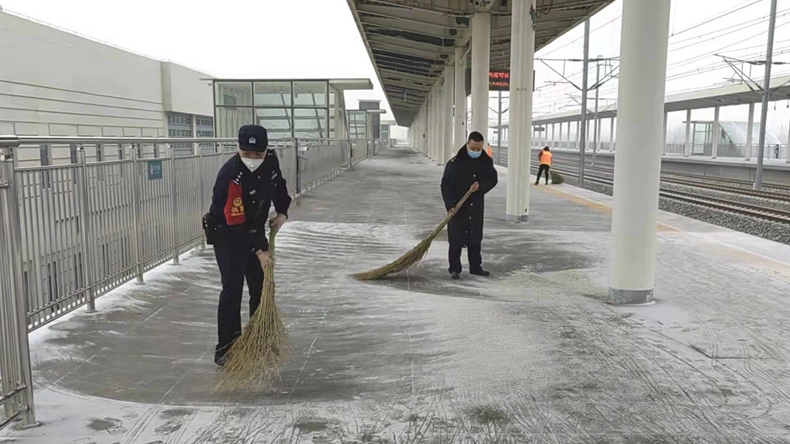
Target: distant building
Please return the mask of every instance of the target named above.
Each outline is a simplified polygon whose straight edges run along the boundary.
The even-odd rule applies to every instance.
[[[79,136],[212,137],[214,133],[212,92],[208,75],[173,63],[160,61],[136,54],[6,12],[0,12],[0,133],[33,136]],[[41,163],[61,163],[70,161],[69,148],[53,148]],[[94,160],[110,160],[118,156],[117,147],[114,152],[99,153],[90,150],[87,155]],[[29,151],[21,155],[38,157],[40,153]]]

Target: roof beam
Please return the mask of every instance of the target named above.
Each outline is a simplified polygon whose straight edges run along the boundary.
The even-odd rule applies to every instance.
[[[457,29],[463,25],[457,22],[453,17],[435,14],[421,10],[409,8],[386,6],[378,6],[370,4],[357,4],[357,9],[360,14],[376,15],[380,17],[384,17],[394,19],[401,21],[406,21],[424,26],[429,26],[449,30]]]
[[[457,37],[458,32],[453,32],[445,28],[439,28],[427,26],[421,23],[417,23],[408,20],[394,19],[376,16],[364,16],[360,19],[365,26],[374,26],[394,30],[417,33],[428,36],[448,39]]]
[[[421,91],[426,92],[430,91],[433,87],[433,85],[422,85],[393,80],[391,79],[387,79],[386,84],[388,86],[393,85],[391,86],[396,86],[413,91]]]
[[[398,53],[408,51],[417,51],[423,54],[421,57],[430,58],[437,60],[443,60],[439,55],[444,55],[448,56],[453,54],[454,50],[452,46],[439,46],[427,43],[418,42],[404,38],[382,35],[368,34],[368,39],[372,45],[385,45],[391,48],[390,50]]]
[[[439,77],[438,75],[426,76],[412,74],[386,68],[380,68],[380,72],[382,73],[382,76],[397,76],[403,79],[406,79],[423,82],[422,81],[428,82]]]

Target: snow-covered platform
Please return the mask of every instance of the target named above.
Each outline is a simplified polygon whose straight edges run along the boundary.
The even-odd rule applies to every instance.
[[[790,247],[667,213],[660,214],[656,304],[643,307],[616,307],[606,304],[606,259],[609,242],[611,198],[568,186],[533,187],[530,221],[522,225],[504,222],[506,173],[488,199],[483,265],[494,274],[488,279],[463,274],[461,281],[451,281],[447,273],[445,236],[438,239],[424,261],[405,275],[374,283],[355,282],[348,274],[376,267],[400,255],[423,237],[445,215],[438,189],[442,169],[418,154],[390,149],[295,201],[290,221],[278,238],[277,295],[291,334],[293,353],[272,393],[211,394],[218,369],[212,362],[220,278],[210,249],[185,255],[180,266],[164,265],[146,276],[146,286],[129,284],[98,300],[96,314],[77,311],[31,335],[39,429],[0,431],[0,443],[116,444],[213,443],[451,443],[484,442],[631,443],[696,442],[769,443],[790,441]]]

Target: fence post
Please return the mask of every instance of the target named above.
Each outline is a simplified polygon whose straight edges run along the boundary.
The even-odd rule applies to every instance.
[[[348,153],[348,169],[352,169],[353,167],[353,145],[351,139],[347,139]]]
[[[299,143],[299,138],[295,139],[294,140],[295,163],[296,169],[296,195],[301,194],[301,189],[302,175],[300,169]]]
[[[80,230],[81,242],[83,246],[83,274],[86,286],[88,301],[88,306],[87,311],[91,313],[96,311],[95,307],[94,268],[92,241],[95,237],[92,227],[91,219],[89,189],[87,177],[88,176],[87,163],[84,146],[78,145],[77,151],[79,166],[78,170],[80,176],[79,180],[80,192],[79,206],[80,216]]]
[[[200,189],[199,196],[200,200],[201,210],[204,208],[201,206],[206,204],[205,191],[204,175],[203,154],[203,147],[198,143],[196,143],[195,146],[196,153],[198,157],[198,167],[199,185]],[[206,244],[205,233],[201,229],[201,242],[199,246],[199,250],[205,250]]]
[[[144,279],[140,239],[141,233],[141,195],[140,170],[138,162],[140,146],[139,144],[132,144],[130,147],[130,154],[132,169],[132,206],[134,226],[132,229],[133,259],[135,263],[136,283],[138,285],[144,284]]]
[[[20,259],[19,253],[21,249],[21,231],[17,198],[17,191],[14,185],[14,168],[13,149],[10,147],[0,148],[0,214],[5,233],[0,234],[7,242],[0,240],[0,244],[5,243],[7,250],[0,253],[9,259],[9,263],[4,267],[8,279],[6,288],[10,291],[7,295],[10,311],[7,318],[0,321],[10,321],[11,326],[3,328],[4,338],[14,345],[16,350],[8,349],[2,350],[12,356],[18,353],[18,360],[3,356],[3,360],[8,367],[9,361],[18,363],[18,368],[11,369],[12,375],[3,374],[3,387],[8,382],[16,382],[22,390],[19,409],[22,413],[22,427],[38,427],[35,417],[32,376],[27,327],[27,304],[24,297]],[[4,389],[0,396],[7,394]],[[11,379],[15,373],[18,377]]]
[[[178,224],[177,225],[178,217],[178,209],[176,167],[175,163],[176,159],[174,150],[170,144],[168,144],[168,148],[170,159],[170,171],[171,193],[171,211],[172,219],[173,241],[173,260],[172,265],[179,265],[179,253]]]

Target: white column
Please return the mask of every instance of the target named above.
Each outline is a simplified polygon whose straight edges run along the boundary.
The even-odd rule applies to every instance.
[[[686,141],[684,151],[684,156],[686,157],[690,156],[692,149],[692,140],[691,125],[691,121],[692,109],[687,110],[686,125]]]
[[[557,145],[558,148],[562,148],[563,138],[563,123],[561,122],[558,123],[559,131],[559,135]]]
[[[610,135],[609,152],[614,151],[615,137],[615,119],[614,115],[611,119],[610,130]]]
[[[670,0],[623,0],[618,108],[620,119],[617,138],[622,146],[615,157],[612,224],[613,254],[610,265],[609,298],[615,304],[645,303],[653,300],[661,155],[665,85],[666,77]]]
[[[431,93],[429,105],[429,126],[428,131],[430,135],[429,138],[429,156],[432,160],[436,158],[436,126],[435,105],[436,107],[435,88]]]
[[[720,106],[716,106],[714,110],[714,115],[712,148],[712,158],[714,159],[718,157],[718,147],[720,135],[719,123],[720,115]]]
[[[444,165],[444,114],[444,84],[436,89],[436,162],[440,165]]]
[[[469,131],[478,131],[484,136],[484,144],[488,143],[488,123],[489,97],[488,80],[490,45],[490,12],[476,12],[472,19],[472,56],[471,79],[472,106],[471,127]]]
[[[443,153],[442,164],[443,164],[453,157],[455,151],[454,147],[453,116],[453,109],[455,81],[455,65],[450,65],[445,68],[444,101],[442,109],[444,155]]]
[[[566,144],[566,148],[570,149],[571,147],[571,121],[567,122],[567,131]]]
[[[785,149],[786,163],[790,163],[790,127],[788,130],[788,144],[787,144]]]
[[[662,156],[665,154],[666,150],[667,128],[668,130],[668,113],[666,110],[664,113],[663,126],[662,152]]]
[[[513,4],[511,20],[511,43],[510,66],[511,72],[510,95],[510,126],[513,135],[509,140],[506,221],[527,222],[529,215],[530,195],[531,139],[529,129],[532,125],[533,81],[535,35],[529,9],[534,8],[535,0],[515,0]]]
[[[455,54],[454,97],[454,134],[453,141],[454,151],[459,149],[466,141],[467,132],[465,126],[466,102],[465,79],[466,57],[464,54],[464,48],[455,48]]]
[[[755,106],[754,102],[749,103],[747,134],[746,144],[745,151],[745,160],[750,160],[753,146],[753,136],[754,116]]]

